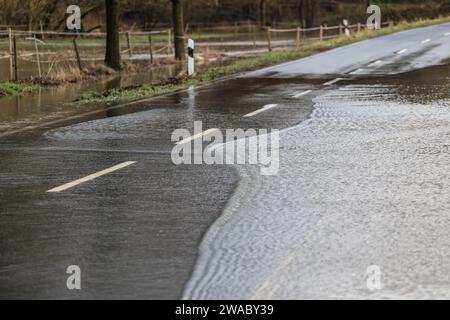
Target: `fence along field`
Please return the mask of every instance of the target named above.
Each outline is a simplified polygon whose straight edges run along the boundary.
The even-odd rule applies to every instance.
[[[12,82],[32,77],[49,78],[58,78],[58,73],[71,73],[75,76],[80,76],[87,67],[100,64],[104,60],[106,37],[106,33],[100,32],[79,33],[71,32],[59,32],[39,30],[35,31],[20,30],[20,26],[0,26],[0,62],[5,59],[9,60],[9,72],[7,76]],[[196,41],[198,63],[206,63],[215,61],[219,58],[250,56],[274,50],[281,50],[289,48],[296,48],[300,50],[304,44],[316,41],[324,41],[346,35],[346,28],[348,35],[364,31],[375,26],[359,23],[345,26],[343,23],[336,26],[323,25],[312,28],[262,28],[249,23],[230,26],[211,27],[205,32],[200,28],[196,28],[194,32],[188,33],[195,28],[186,27],[187,32],[186,39],[191,38]],[[126,61],[147,61],[153,64],[163,60],[167,62],[173,60],[173,33],[171,28],[165,28],[160,30],[135,32],[131,31],[121,32],[122,58]],[[393,22],[386,22],[381,25],[391,25]],[[6,75],[2,74],[0,79],[4,79]]]

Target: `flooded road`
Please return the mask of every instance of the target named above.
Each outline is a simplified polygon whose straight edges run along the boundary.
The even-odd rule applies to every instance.
[[[301,124],[283,132],[281,136],[280,159],[281,169],[278,176],[263,177],[246,167],[239,167],[243,179],[236,193],[222,216],[209,231],[202,244],[200,258],[193,277],[187,287],[184,297],[190,299],[332,299],[390,298],[423,299],[450,297],[450,239],[448,232],[450,225],[450,162],[448,157],[450,142],[450,66],[446,65],[390,77],[349,81],[327,91],[313,99],[315,109],[310,118]],[[369,290],[367,282],[371,275],[366,272],[370,266],[376,266],[380,272],[381,290]]]
[[[354,44],[339,51],[340,59],[334,59],[335,72],[343,72],[338,79],[329,78],[327,67],[333,56],[323,54],[236,79],[132,104],[124,110],[108,111],[104,116],[77,120],[0,139],[0,298],[111,299],[214,299],[445,298],[450,296],[449,201],[450,66],[444,63],[447,42],[440,38],[440,46],[430,40],[428,50],[418,49],[412,61],[399,58],[396,50],[408,43],[410,50],[432,32],[427,28],[404,34],[404,38],[385,38],[385,46],[365,57],[364,65],[371,65],[382,54],[386,63],[376,63],[366,72],[352,72],[362,67],[362,60],[351,60],[361,48]],[[173,165],[171,133],[178,128],[192,130],[194,121],[203,121],[204,128],[237,129],[282,129],[280,145],[280,173],[274,176],[261,176],[256,166]],[[77,264],[82,270],[82,291],[68,291],[66,268]],[[379,269],[380,290],[369,290],[367,269],[373,265]],[[48,193],[52,189],[96,174],[98,179],[85,181],[59,193]],[[435,60],[440,66],[414,71],[417,66],[430,64],[430,53],[440,55]],[[121,170],[99,175],[107,169],[125,163],[133,163]],[[317,73],[313,77],[305,76],[309,69],[311,60],[316,61]],[[450,25],[435,26],[441,37]],[[387,75],[377,76],[375,64]],[[388,60],[387,52],[396,57]],[[372,43],[379,46],[381,38]]]
[[[313,89],[317,85],[305,82],[234,80],[200,89],[192,89],[188,91],[137,103],[135,107],[145,111],[75,124],[45,132],[41,137],[29,139],[26,134],[0,139],[0,200],[0,298],[109,299],[179,299],[196,261],[199,243],[211,224],[218,218],[235,189],[239,178],[232,166],[217,166],[195,165],[177,166],[172,163],[171,152],[174,145],[170,138],[173,130],[180,128],[192,129],[194,120],[202,120],[205,126],[228,128],[235,126],[250,128],[284,127],[302,122],[312,112],[309,98],[294,100],[289,97],[298,90]],[[133,166],[59,194],[48,194],[46,190],[126,161],[136,161]],[[67,290],[65,269],[70,265],[79,265],[82,271],[83,290],[76,292]],[[242,116],[270,102],[275,98],[280,102],[282,113],[275,111],[259,117],[246,119]]]

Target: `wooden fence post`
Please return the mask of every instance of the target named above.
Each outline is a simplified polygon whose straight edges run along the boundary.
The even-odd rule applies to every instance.
[[[11,81],[14,80],[14,63],[13,58],[14,60],[13,51],[13,41],[12,30],[10,27],[8,31],[9,37],[9,51],[10,69],[10,79]]]
[[[209,63],[209,48],[210,47],[206,46],[204,55],[204,59],[205,63]]]
[[[18,81],[18,66],[17,49],[17,41],[15,33],[13,36],[13,43],[14,61],[14,80],[17,81]]]
[[[272,50],[272,31],[271,27],[269,27],[267,28],[267,32],[268,48],[269,52],[273,51]]]
[[[172,34],[171,36],[172,32],[170,28],[168,30],[168,38],[167,53],[170,55],[172,52]]]
[[[37,38],[35,33],[34,38],[34,42],[36,55],[38,70],[39,78],[42,78],[42,74],[40,60],[40,56],[38,47],[38,43]]]
[[[81,73],[83,73],[81,58],[80,57],[78,48],[76,40],[76,38],[73,38],[73,42],[74,50],[76,58],[77,64]]]
[[[341,22],[339,25],[339,35],[341,36],[343,33],[343,26]]]
[[[150,49],[150,61],[152,65],[154,62],[153,47],[152,41],[152,37],[150,36],[148,36],[148,38]]]
[[[132,56],[132,49],[130,36],[130,32],[126,32],[127,45],[130,58],[131,60]]]
[[[41,40],[45,40],[44,30],[43,28],[43,24],[41,20],[40,22],[40,26],[41,36]]]
[[[320,41],[323,41],[324,33],[324,29],[323,25],[320,25]]]
[[[360,33],[361,31],[361,23],[358,23],[357,26],[357,32]]]
[[[299,27],[297,27],[297,39],[296,37],[297,48],[298,50],[301,46],[301,28]]]

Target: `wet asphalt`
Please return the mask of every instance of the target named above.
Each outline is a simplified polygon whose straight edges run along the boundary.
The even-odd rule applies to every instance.
[[[245,166],[240,166],[241,183],[221,217],[210,229],[201,246],[201,253],[193,275],[186,288],[183,298],[190,299],[445,299],[450,298],[450,238],[448,234],[450,218],[450,163],[448,158],[450,141],[450,65],[444,65],[381,78],[356,79],[333,87],[314,98],[314,111],[306,121],[280,134],[280,172],[273,176],[262,176]]]
[[[235,128],[281,128],[299,123],[310,115],[312,105],[309,98],[293,99],[289,97],[299,90],[314,89],[317,84],[274,80],[264,81],[237,79],[201,89],[196,89],[139,103],[112,113],[110,117],[77,123],[60,128],[42,128],[4,138],[0,146],[0,178],[2,182],[0,188],[0,299],[179,299],[197,258],[198,246],[209,227],[220,215],[239,180],[236,170],[229,166],[214,166],[194,165],[176,166],[171,162],[172,132],[179,128],[192,129],[194,120],[203,122],[204,127]],[[58,194],[48,194],[47,190],[126,161],[137,161],[134,165]],[[79,265],[82,272],[82,291],[69,291],[66,286],[66,268],[71,265]],[[244,115],[274,101],[280,104],[279,109],[252,119],[243,119]]]
[[[423,96],[422,104],[443,101],[446,87],[428,87],[432,75],[440,74],[447,80],[448,69],[424,70],[422,74],[364,80],[378,72],[362,72],[363,65],[383,65],[386,74],[402,72],[429,64],[431,51],[435,63],[443,63],[448,56],[445,40],[426,41],[433,34],[445,39],[450,26],[442,25],[379,39],[341,49],[338,56],[328,53],[224,82],[142,102],[100,114],[39,128],[0,138],[0,226],[0,298],[33,299],[95,299],[260,298],[284,298],[337,297],[343,292],[354,298],[347,286],[340,293],[341,285],[354,283],[345,277],[339,285],[327,279],[336,275],[332,270],[334,261],[339,270],[347,270],[353,248],[348,244],[358,238],[334,238],[338,231],[329,232],[332,224],[339,224],[342,230],[358,224],[358,219],[348,220],[348,216],[333,215],[327,218],[327,212],[343,212],[339,206],[321,208],[320,196],[329,195],[325,204],[347,203],[338,194],[364,199],[360,194],[347,192],[330,177],[340,177],[339,167],[314,166],[319,160],[327,164],[340,162],[343,166],[356,166],[358,158],[345,158],[355,150],[365,155],[366,131],[358,135],[358,130],[372,128],[373,122],[363,122],[378,114],[369,112],[373,106],[363,104],[374,99],[383,107],[392,99],[399,103],[414,104]],[[203,121],[204,128],[285,128],[311,125],[306,133],[299,129],[284,136],[281,174],[273,179],[246,179],[243,189],[238,168],[226,166],[174,166],[170,159],[172,131],[181,128],[192,130],[194,121]],[[133,165],[57,194],[45,193],[50,189],[126,161],[136,161]],[[69,291],[66,287],[66,267],[79,264],[82,271],[82,291]],[[277,107],[249,118],[242,117],[268,104],[278,104]],[[379,209],[376,203],[366,208],[362,199],[353,208],[370,213]],[[349,102],[363,105],[364,114],[351,114],[347,108]],[[237,195],[245,200],[245,204],[234,204],[235,215],[230,215],[230,198]],[[324,86],[336,74],[351,79]],[[405,64],[407,51],[398,54],[406,44],[415,63]],[[382,144],[377,150],[378,160],[387,159]],[[370,171],[367,179],[380,176],[380,172]],[[369,169],[371,161],[362,163],[361,171]],[[367,232],[366,223],[353,232]],[[298,98],[293,96],[307,90],[313,91]],[[410,84],[411,76],[424,81]],[[386,233],[378,233],[376,239],[386,239]],[[356,174],[345,186],[360,179]],[[334,111],[333,98],[340,103]],[[369,47],[373,54],[364,56]],[[337,66],[330,73],[329,64]],[[314,234],[319,225],[323,230]],[[316,214],[324,219],[316,221]],[[362,89],[357,84],[370,86]]]

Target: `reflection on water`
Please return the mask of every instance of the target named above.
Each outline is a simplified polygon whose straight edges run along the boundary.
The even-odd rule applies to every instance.
[[[68,102],[73,101],[79,97],[81,93],[88,91],[110,89],[142,84],[157,81],[174,75],[179,72],[178,67],[174,66],[165,66],[148,72],[111,78],[103,81],[90,81],[79,83],[48,87],[39,88],[35,93],[12,97],[6,97],[0,98],[0,133],[13,128],[18,128],[40,121],[47,121],[64,116],[105,108],[103,106],[89,106],[75,107],[67,104]],[[1,73],[5,73],[3,67]],[[6,58],[0,61],[7,61]]]

